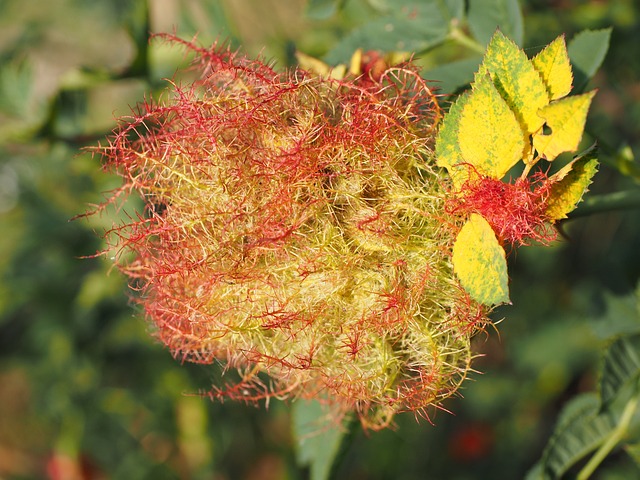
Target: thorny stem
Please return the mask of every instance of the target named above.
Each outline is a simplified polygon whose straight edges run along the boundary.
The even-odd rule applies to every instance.
[[[613,449],[623,438],[627,432],[630,424],[640,400],[640,392],[637,392],[626,404],[617,427],[611,433],[607,439],[580,472],[577,476],[577,480],[587,480],[593,474],[596,469]]]

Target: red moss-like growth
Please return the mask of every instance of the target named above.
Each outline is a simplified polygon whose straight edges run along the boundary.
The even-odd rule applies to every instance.
[[[132,118],[125,119],[108,145],[96,149],[108,166],[123,178],[123,185],[107,203],[119,206],[132,193],[144,200],[145,211],[117,226],[107,235],[123,272],[130,277],[139,301],[156,328],[158,337],[182,360],[206,363],[221,361],[239,375],[210,390],[211,398],[248,401],[288,397],[316,398],[337,406],[340,412],[356,411],[367,428],[387,426],[396,412],[408,410],[427,416],[427,408],[454,394],[470,368],[470,336],[484,323],[485,308],[473,302],[455,280],[450,257],[457,227],[445,218],[446,175],[435,167],[433,148],[435,131],[441,114],[431,90],[410,66],[390,68],[362,79],[328,80],[297,70],[281,74],[263,63],[217,47],[206,49],[182,42],[195,55],[198,80],[183,87],[174,82],[166,98],[144,104]],[[486,201],[481,213],[498,218],[501,213],[489,206],[490,189],[484,184],[474,188],[477,199]]]
[[[534,242],[548,244],[557,238],[557,232],[546,215],[547,203],[552,184],[543,173],[539,172],[531,177],[519,178],[512,183],[507,183],[500,180],[482,176],[476,176],[465,182],[457,195],[453,195],[449,201],[449,209],[453,214],[466,216],[471,213],[477,213],[483,216],[492,227],[500,243],[518,247]]]

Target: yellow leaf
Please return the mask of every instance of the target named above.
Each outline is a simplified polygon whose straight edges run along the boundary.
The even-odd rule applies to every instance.
[[[500,179],[522,158],[525,145],[525,137],[520,124],[512,111],[496,89],[488,75],[476,79],[472,92],[466,100],[460,116],[458,132],[458,141],[462,158],[479,173],[493,178]]]
[[[362,74],[361,70],[362,58],[363,54],[362,49],[357,49],[352,56],[350,60],[349,69],[349,73],[355,76]]]
[[[535,68],[541,75],[549,95],[549,100],[556,100],[569,94],[572,88],[573,76],[564,36],[560,36],[535,56],[532,61]]]
[[[598,164],[596,157],[596,150],[593,148],[575,159],[556,173],[549,179],[554,183],[551,190],[546,210],[546,214],[551,221],[556,221],[567,217],[568,213],[574,210],[576,206],[581,200],[597,170]]]
[[[500,245],[491,227],[483,217],[477,214],[472,214],[459,233],[453,248],[453,264],[454,270],[461,284],[473,299],[485,305],[493,305],[509,302],[508,285],[508,278],[505,251]]]
[[[337,65],[336,67],[332,67],[318,59],[298,51],[295,55],[298,62],[299,67],[315,74],[321,77],[337,79],[338,80],[342,79],[346,73],[346,65]]]
[[[534,67],[533,63],[528,59],[526,55],[518,46],[497,30],[488,46],[486,54],[480,69],[480,75],[488,72],[500,93],[514,112],[528,134],[533,134],[543,125],[543,121],[538,115],[538,111],[549,103],[549,97],[541,75]]]
[[[593,91],[582,95],[573,96],[558,100],[541,109],[539,114],[551,131],[548,135],[541,131],[533,136],[533,144],[540,157],[550,160],[555,159],[560,153],[576,151],[582,136],[588,110],[595,92]]]
[[[467,178],[467,169],[464,164],[464,160],[460,151],[458,140],[458,134],[460,117],[463,109],[469,97],[469,93],[467,92],[459,96],[457,100],[450,108],[439,130],[436,142],[436,162],[438,166],[446,168],[453,181],[454,187],[459,188]]]

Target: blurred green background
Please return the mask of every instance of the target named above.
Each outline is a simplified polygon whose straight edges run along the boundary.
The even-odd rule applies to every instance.
[[[303,479],[307,473],[296,465],[287,403],[272,402],[268,410],[230,403],[213,403],[197,395],[220,378],[220,366],[181,365],[152,336],[139,311],[129,304],[125,281],[107,258],[86,258],[104,247],[99,233],[112,226],[109,218],[69,221],[101,201],[119,182],[101,171],[100,162],[82,149],[103,139],[115,126],[115,119],[160,88],[184,60],[181,52],[157,41],[148,44],[148,32],[173,32],[206,45],[219,38],[252,55],[260,54],[284,68],[293,65],[295,49],[332,61],[345,61],[354,42],[362,41],[368,22],[376,22],[394,1],[349,0],[340,12],[331,12],[332,2],[265,0],[0,0],[0,479]],[[603,325],[636,321],[631,296],[640,277],[640,210],[629,209],[578,217],[562,226],[567,239],[552,248],[525,247],[510,259],[513,304],[494,313],[500,329],[476,338],[478,373],[446,407],[455,414],[435,414],[432,425],[406,414],[399,416],[397,429],[365,434],[356,429],[337,469],[337,479],[520,479],[540,455],[562,405],[575,394],[594,389]],[[602,168],[591,190],[596,194],[639,188],[640,168],[633,156],[640,154],[640,5],[634,0],[601,1],[533,0],[522,2],[525,51],[531,55],[562,32],[570,38],[582,29],[613,27],[610,52],[592,84],[599,89],[587,126],[590,138],[597,138],[602,148]],[[419,59],[427,78],[438,80],[441,65],[478,55],[447,41],[437,48],[424,47]],[[598,478],[640,478],[640,470],[624,455],[613,455]],[[441,82],[443,90],[452,90],[457,84]]]

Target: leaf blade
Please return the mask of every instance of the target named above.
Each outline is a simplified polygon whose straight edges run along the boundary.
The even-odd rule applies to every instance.
[[[458,138],[460,149],[463,159],[476,169],[478,173],[500,179],[522,158],[524,149],[526,145],[524,133],[515,115],[493,84],[488,76],[477,78],[473,90],[462,110],[459,123]]]
[[[447,169],[452,180],[455,188],[459,188],[463,184],[466,179],[466,169],[459,144],[458,137],[460,119],[465,106],[469,98],[469,93],[467,92],[460,96],[450,108],[444,119],[436,140],[436,164]]]
[[[543,453],[541,461],[545,479],[560,479],[575,463],[602,444],[614,429],[616,425],[615,418],[607,413],[597,414],[600,404],[597,394],[583,394],[571,401],[563,410],[552,435]]]
[[[640,378],[640,338],[640,334],[630,335],[619,338],[610,345],[605,356],[599,386],[603,406],[609,404],[617,395],[624,386]]]
[[[509,302],[507,265],[505,251],[499,243],[491,227],[483,217],[477,214],[472,214],[459,233],[453,248],[453,261],[454,271],[465,289],[473,299],[486,305],[495,305]]]
[[[568,54],[571,60],[574,72],[574,91],[578,93],[583,91],[589,81],[602,64],[608,51],[611,34],[611,28],[599,30],[584,30],[573,37],[568,46]]]
[[[577,149],[582,138],[588,112],[595,90],[585,94],[568,97],[555,101],[540,109],[538,114],[551,129],[551,134],[546,134],[542,131],[533,135],[533,145],[541,157],[550,161],[555,159],[560,154],[564,152],[571,152]]]
[[[491,39],[482,65],[480,70],[481,74],[488,72],[503,98],[515,113],[517,118],[523,125],[527,134],[532,134],[542,127],[543,119],[538,115],[538,111],[549,103],[547,90],[540,74],[535,68],[524,52],[512,41],[498,30]]]
[[[560,36],[547,46],[532,59],[533,64],[536,70],[540,73],[548,91],[550,100],[558,99],[569,94],[571,90],[573,81],[573,75],[565,41],[564,36]]]
[[[574,210],[577,205],[582,199],[590,184],[593,177],[597,171],[598,163],[595,148],[583,155],[578,157],[554,175],[551,179],[554,183],[551,190],[546,210],[546,215],[551,221],[555,221],[567,218],[568,213]]]
[[[497,28],[504,32],[518,44],[522,43],[524,34],[523,17],[519,2],[516,0],[474,0],[473,2],[469,2],[469,6],[467,18],[471,32],[476,39],[484,45],[489,43]]]
[[[296,445],[296,460],[299,465],[310,467],[310,480],[328,480],[332,467],[345,434],[344,430],[339,426],[331,428],[327,425],[326,418],[329,414],[326,407],[317,401],[299,401],[294,404],[292,415],[292,432]]]

